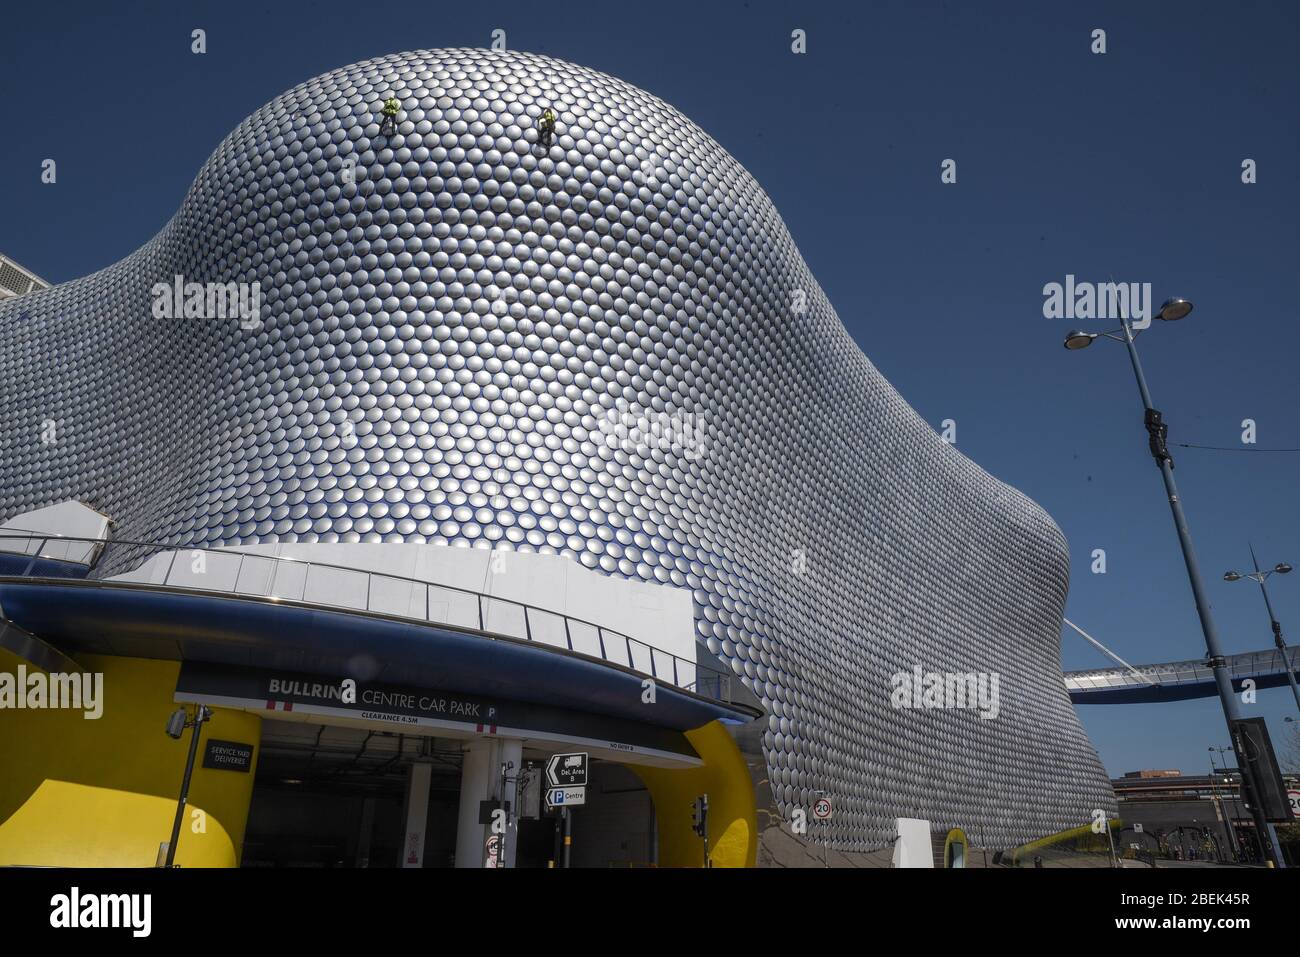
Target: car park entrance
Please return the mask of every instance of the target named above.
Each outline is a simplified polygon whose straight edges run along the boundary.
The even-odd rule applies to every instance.
[[[412,735],[387,729],[357,727],[286,717],[264,720],[242,860],[244,867],[303,868],[362,868],[479,866],[564,867],[564,814],[569,816],[569,866],[651,866],[656,862],[654,803],[637,774],[620,764],[595,758],[584,768],[585,803],[563,810],[547,807],[547,765],[557,763],[557,756],[524,743],[517,768],[497,768],[504,790],[478,802],[461,799],[467,759],[472,769],[484,749],[464,739]],[[483,844],[460,837],[461,818],[468,803],[473,806],[475,821],[485,820]],[[575,767],[571,757],[563,776],[571,778]],[[501,793],[510,804],[508,816],[503,813]],[[468,862],[456,859],[467,852],[475,856]]]

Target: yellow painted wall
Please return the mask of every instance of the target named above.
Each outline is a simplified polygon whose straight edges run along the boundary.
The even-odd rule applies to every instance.
[[[103,672],[103,717],[86,720],[82,711],[0,709],[0,865],[153,867],[161,844],[169,839],[192,730],[176,741],[164,733],[168,716],[179,706],[172,702],[179,670],[178,662],[85,655],[78,659],[88,670]],[[237,867],[250,803],[262,718],[243,712],[214,708],[214,718],[204,724],[175,862],[188,867]],[[254,767],[249,773],[201,768],[203,751],[209,737],[254,745]],[[21,660],[0,648],[0,670],[15,674]],[[195,809],[202,810],[206,833],[194,833]]]
[[[715,721],[696,730],[687,732],[686,736],[705,763],[700,768],[676,769],[632,766],[651,792],[655,807],[659,838],[659,865],[666,867],[703,867],[703,841],[691,828],[693,802],[701,794],[707,794],[709,802],[708,829],[711,861],[713,867],[753,867],[756,861],[758,840],[756,803],[753,785],[749,770],[735,741],[720,722]]]

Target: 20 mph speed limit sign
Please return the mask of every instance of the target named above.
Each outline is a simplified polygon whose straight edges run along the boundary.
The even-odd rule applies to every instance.
[[[1288,790],[1287,794],[1291,812],[1294,817],[1300,818],[1300,789],[1293,788]]]
[[[813,807],[813,816],[819,820],[828,820],[832,818],[833,812],[832,802],[827,798],[819,798],[815,803]]]

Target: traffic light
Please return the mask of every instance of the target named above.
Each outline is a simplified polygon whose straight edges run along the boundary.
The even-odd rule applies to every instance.
[[[695,833],[702,837],[705,835],[707,826],[708,804],[708,800],[707,795],[701,795],[693,802],[692,815],[692,828]]]
[[[1265,820],[1280,823],[1290,823],[1292,817],[1285,787],[1264,719],[1260,718],[1243,718],[1232,721],[1231,726],[1234,742],[1239,758],[1249,767],[1255,788],[1251,788],[1251,783],[1243,773],[1243,792],[1247,793],[1248,806],[1254,807],[1254,801],[1258,797]],[[1253,792],[1257,788],[1258,796]]]

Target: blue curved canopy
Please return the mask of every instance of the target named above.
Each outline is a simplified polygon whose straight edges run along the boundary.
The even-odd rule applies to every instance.
[[[0,577],[0,608],[5,618],[65,653],[86,652],[274,669],[444,689],[588,713],[676,731],[691,730],[715,720],[745,724],[761,714],[753,708],[720,702],[658,682],[653,707],[642,702],[644,674],[564,649],[500,636],[344,610],[328,609],[274,599],[222,595],[131,583]]]

